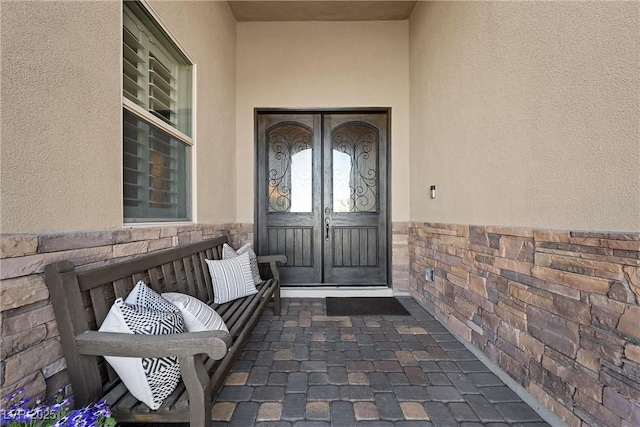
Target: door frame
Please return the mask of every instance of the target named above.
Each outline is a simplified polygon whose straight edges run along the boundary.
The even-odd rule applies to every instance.
[[[387,254],[387,287],[392,289],[392,249],[393,245],[392,234],[392,205],[391,201],[392,191],[391,171],[392,167],[392,107],[359,107],[325,108],[318,107],[310,108],[290,108],[268,107],[256,107],[254,110],[254,224],[253,228],[254,240],[253,245],[257,250],[260,246],[258,244],[259,217],[260,217],[258,210],[260,194],[258,194],[259,183],[258,160],[259,153],[258,116],[261,114],[330,114],[353,113],[382,113],[386,114],[387,134],[387,159],[385,179],[387,183],[386,200],[386,209],[387,211],[385,229],[387,238],[387,246],[386,250]],[[296,286],[304,286],[304,284],[296,284]]]

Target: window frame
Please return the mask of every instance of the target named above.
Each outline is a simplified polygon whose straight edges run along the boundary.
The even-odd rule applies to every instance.
[[[188,161],[189,193],[186,198],[187,219],[160,219],[156,221],[151,218],[142,218],[138,221],[125,218],[124,188],[121,189],[121,218],[123,218],[123,227],[143,227],[169,225],[192,224],[196,222],[196,206],[194,197],[196,186],[196,109],[197,65],[188,51],[184,48],[162,20],[147,0],[136,0],[129,3],[137,3],[139,8],[143,9],[149,16],[168,41],[173,44],[173,48],[181,55],[191,69],[190,124],[191,135],[186,134],[126,97],[124,91],[124,82],[121,77],[120,95],[122,100],[121,131],[121,181],[124,186],[124,142],[123,138],[124,124],[124,110],[128,111],[139,119],[145,121],[150,125],[155,127],[181,142],[191,150]],[[121,51],[120,58],[121,62],[120,71],[122,77],[124,56],[122,34],[120,46]],[[124,28],[124,3],[121,18],[121,28]]]

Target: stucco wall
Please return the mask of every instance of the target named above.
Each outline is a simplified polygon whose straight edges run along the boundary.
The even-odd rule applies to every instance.
[[[1,144],[0,192],[1,214],[0,227],[3,233],[117,227],[122,224],[121,135],[121,4],[113,1],[85,2],[10,1],[1,3]]]
[[[640,4],[633,2],[418,2],[410,20],[411,154],[411,220],[463,224],[510,225],[559,229],[582,229],[620,231],[640,231],[640,135],[639,131],[640,53]],[[435,200],[428,199],[429,185],[437,185],[438,196]]]
[[[121,3],[112,1],[82,2],[12,1],[1,3],[2,91],[1,126],[2,130],[1,191],[1,228],[3,233],[112,229],[122,227],[122,172]],[[235,168],[235,68],[236,46],[235,21],[226,2],[172,2],[152,1],[151,6],[196,64],[196,146],[194,151],[195,199],[194,220],[201,223],[221,223],[235,220],[234,172]]]
[[[238,23],[237,136],[237,222],[253,223],[254,187],[254,107],[311,108],[366,107],[392,107],[392,221],[407,221],[409,214],[408,172],[409,150],[408,21],[388,22],[304,22]]]

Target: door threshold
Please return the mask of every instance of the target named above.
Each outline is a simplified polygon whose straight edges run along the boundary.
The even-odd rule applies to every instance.
[[[343,286],[322,285],[306,286],[295,287],[285,286],[281,287],[281,298],[315,298],[338,297],[361,297],[365,296],[372,297],[388,297],[396,295],[391,288],[384,286]]]

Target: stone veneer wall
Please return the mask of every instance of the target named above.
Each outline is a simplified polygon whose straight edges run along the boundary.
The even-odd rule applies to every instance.
[[[394,291],[406,292],[409,290],[410,274],[409,244],[408,242],[409,222],[393,222],[392,227],[392,287]]]
[[[71,260],[79,267],[90,267],[186,244],[228,233],[232,244],[237,245],[253,240],[253,226],[234,224],[196,225],[122,229],[102,231],[86,231],[65,233],[0,235],[0,327],[1,331],[0,360],[0,396],[4,396],[21,387],[26,387],[26,396],[49,396],[69,384],[65,363],[47,287],[44,277],[44,265],[60,260]]]
[[[572,426],[632,427],[640,424],[640,233],[607,233],[421,223],[411,223],[408,230],[411,273],[409,289],[411,294],[453,331],[477,348],[545,406]],[[435,267],[435,282],[426,282],[424,272],[426,266]]]

